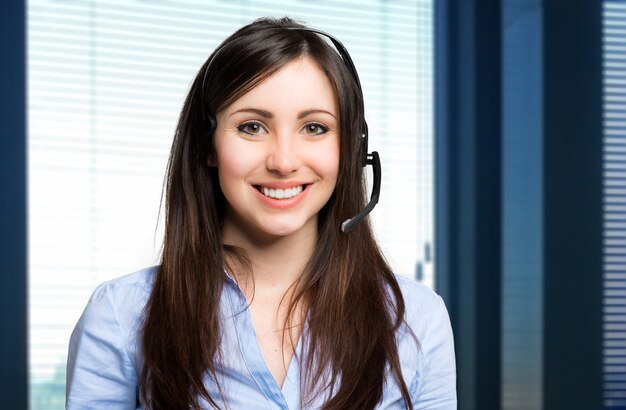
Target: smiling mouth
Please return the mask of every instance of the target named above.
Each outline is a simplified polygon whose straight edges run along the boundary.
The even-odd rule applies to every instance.
[[[269,198],[276,199],[289,199],[294,197],[300,194],[306,189],[309,184],[305,184],[287,189],[279,189],[269,188],[258,185],[254,186],[260,193]]]

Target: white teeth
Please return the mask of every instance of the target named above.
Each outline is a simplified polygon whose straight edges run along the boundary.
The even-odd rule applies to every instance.
[[[287,199],[295,196],[299,194],[304,190],[303,186],[299,186],[283,190],[284,189],[270,189],[262,186],[262,190],[264,195],[275,199]]]

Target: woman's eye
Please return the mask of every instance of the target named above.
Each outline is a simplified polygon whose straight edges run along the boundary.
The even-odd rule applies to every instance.
[[[320,135],[325,133],[328,132],[328,128],[321,124],[315,123],[312,123],[305,125],[304,130],[308,135]]]
[[[242,132],[246,134],[253,135],[257,135],[264,134],[267,132],[264,128],[260,123],[256,122],[250,122],[239,125],[237,128],[239,132]]]

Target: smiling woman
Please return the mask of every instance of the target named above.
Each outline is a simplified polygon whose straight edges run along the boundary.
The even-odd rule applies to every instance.
[[[448,314],[441,298],[425,286],[393,274],[382,256],[367,220],[352,218],[364,209],[366,197],[363,165],[369,161],[361,86],[349,56],[335,38],[285,18],[257,20],[234,33],[211,55],[194,80],[182,110],[169,161],[166,188],[166,228],[161,264],[106,283],[96,290],[71,336],[68,364],[67,408],[137,408],[330,409],[456,409],[454,346]],[[346,219],[356,219],[348,233],[341,231]],[[329,36],[339,53],[321,38]]]

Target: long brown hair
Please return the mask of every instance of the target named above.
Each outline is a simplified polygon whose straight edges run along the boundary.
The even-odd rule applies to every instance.
[[[395,334],[403,323],[405,305],[399,286],[377,245],[367,221],[360,222],[348,235],[340,232],[341,223],[359,212],[365,205],[366,194],[362,163],[363,151],[359,133],[364,124],[362,95],[339,55],[315,33],[285,28],[305,27],[288,18],[276,19],[263,18],[243,27],[224,41],[206,74],[209,59],[202,67],[192,84],[180,115],[167,168],[165,204],[166,208],[165,233],[161,263],[157,270],[152,292],[146,307],[142,337],[143,367],[140,384],[141,398],[148,407],[156,409],[200,408],[201,398],[219,408],[205,385],[206,376],[217,385],[220,346],[219,304],[224,278],[223,270],[234,251],[222,243],[221,224],[225,200],[220,189],[216,169],[207,165],[207,159],[214,155],[213,138],[205,110],[215,114],[295,58],[305,55],[316,61],[327,76],[335,91],[340,113],[340,161],[336,190],[318,215],[318,242],[313,254],[293,289],[287,310],[287,325],[301,300],[307,299],[307,351],[316,353],[298,358],[305,373],[301,378],[304,407],[316,395],[330,388],[331,396],[322,409],[373,409],[382,397],[387,364],[398,385],[407,408],[411,408],[409,391],[402,377]],[[330,379],[322,377],[329,368]],[[331,390],[338,380],[337,392]]]

